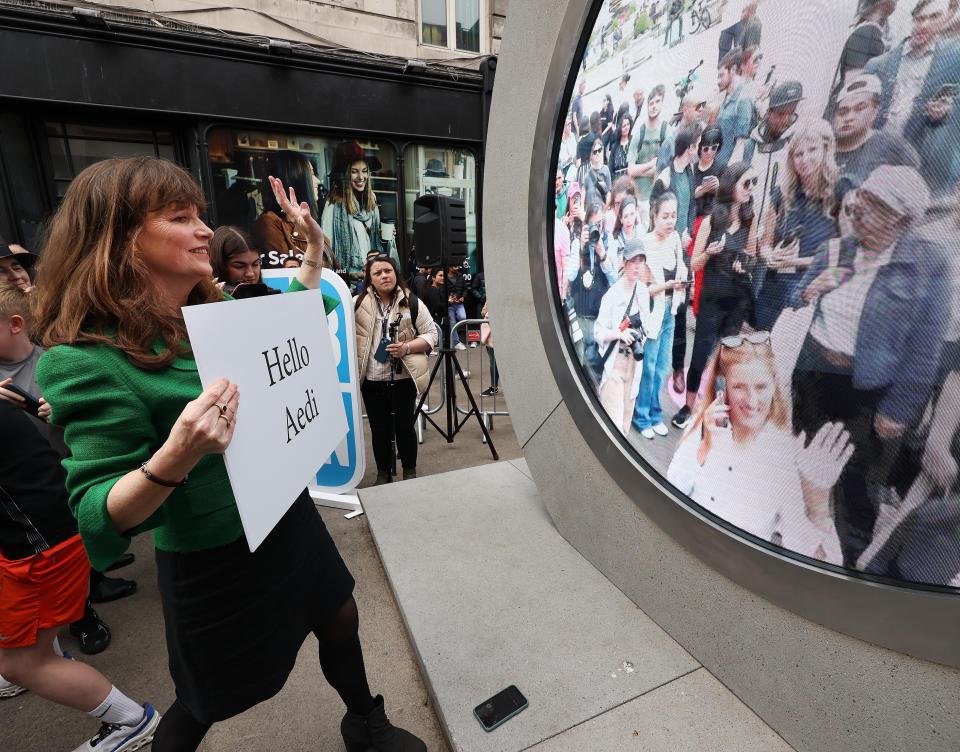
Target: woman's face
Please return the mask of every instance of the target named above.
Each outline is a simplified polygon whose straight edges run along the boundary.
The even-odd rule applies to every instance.
[[[241,253],[235,254],[228,260],[226,269],[227,277],[227,281],[233,283],[249,283],[258,282],[260,278],[261,262],[259,254],[254,251],[247,251]]]
[[[621,224],[624,229],[632,230],[636,222],[636,207],[632,204],[621,209]]]
[[[730,408],[730,418],[732,426],[751,431],[757,431],[765,425],[770,413],[775,392],[775,380],[768,367],[759,359],[754,359],[747,362],[734,364],[725,369],[727,394],[726,400]]]
[[[442,287],[445,281],[445,272],[441,270],[437,272],[433,279],[432,283],[434,287]]]
[[[825,146],[818,140],[812,140],[800,144],[793,152],[792,161],[793,167],[796,173],[801,179],[806,179],[814,175],[820,168],[823,163],[825,155]]]
[[[397,284],[396,275],[391,263],[383,261],[373,263],[370,270],[370,274],[371,282],[376,291],[382,295],[388,295],[392,294]]]
[[[759,180],[756,174],[753,170],[749,170],[740,178],[735,187],[733,193],[735,203],[745,203],[751,199],[753,195],[753,190]]]
[[[365,161],[357,161],[350,165],[350,180],[352,188],[358,192],[363,192],[366,188],[369,178],[369,169]]]
[[[621,138],[629,137],[631,129],[632,124],[630,120],[626,117],[622,120],[620,132]]]
[[[213,233],[200,218],[196,206],[179,207],[171,205],[150,213],[134,239],[134,247],[153,275],[163,279],[184,281],[191,279],[199,280],[213,276],[208,253],[208,244]]]
[[[27,271],[14,256],[12,257],[7,257],[0,259],[0,281],[13,285],[15,285],[21,289],[26,290],[31,287],[31,283],[29,275]]]
[[[662,203],[654,218],[654,229],[656,233],[662,237],[665,237],[675,230],[677,219],[677,202],[673,200],[669,200]]]
[[[643,256],[638,256],[624,263],[624,277],[627,281],[631,285],[637,282],[645,280],[647,275],[647,267]]]

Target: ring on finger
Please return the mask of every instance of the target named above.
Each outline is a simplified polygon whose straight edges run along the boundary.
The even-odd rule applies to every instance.
[[[218,416],[218,420],[220,419],[224,420],[227,424],[229,426],[230,426],[232,422],[230,418],[229,418],[223,414],[222,414]]]
[[[221,403],[215,405],[219,411],[220,412],[220,416],[224,416],[226,413],[228,409],[226,404]]]

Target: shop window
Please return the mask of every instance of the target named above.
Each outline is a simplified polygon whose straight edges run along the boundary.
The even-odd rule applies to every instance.
[[[420,6],[421,16],[421,44],[447,48],[467,52],[480,52],[481,44],[482,0],[421,0]]]
[[[405,152],[405,179],[404,192],[406,212],[406,233],[411,239],[413,231],[414,203],[416,198],[426,193],[434,193],[462,199],[466,207],[468,251],[473,272],[477,269],[476,253],[478,244],[477,227],[477,207],[476,162],[472,153],[461,149],[421,144],[408,146]]]
[[[300,247],[280,247],[263,229],[273,208],[273,199],[267,176],[272,175],[293,186],[298,198],[307,202],[318,221],[322,221],[324,208],[333,186],[334,153],[340,143],[357,139],[322,136],[312,134],[215,127],[207,135],[208,155],[213,181],[211,200],[217,226],[232,225],[247,231],[259,245],[265,267],[281,266],[284,256],[303,254]],[[371,164],[370,182],[378,207],[381,225],[397,224],[399,193],[396,172],[396,155],[392,144],[361,139],[357,144]],[[397,236],[394,250],[401,259],[404,253],[404,238]]]
[[[173,135],[170,131],[150,129],[120,128],[107,126],[56,122],[46,122],[45,127],[57,198],[61,198],[76,175],[87,167],[97,162],[114,157],[153,156],[175,161]]]

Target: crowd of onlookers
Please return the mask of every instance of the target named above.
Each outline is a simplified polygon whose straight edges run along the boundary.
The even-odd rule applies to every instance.
[[[588,69],[581,73],[561,135],[555,189],[554,257],[558,289],[578,356],[612,422],[639,447],[672,434],[679,443],[665,474],[680,491],[737,527],[804,555],[873,573],[944,585],[960,574],[960,501],[955,443],[960,420],[960,332],[955,244],[960,228],[957,180],[960,175],[960,44],[955,0],[911,0],[910,36],[892,40],[888,22],[897,0],[862,0],[830,80],[778,80],[768,73],[777,51],[764,45],[764,22],[776,23],[776,8],[748,1],[737,23],[721,33],[715,89],[687,80],[675,115],[665,112],[666,86],[642,79],[642,67],[622,76],[616,92],[587,91]],[[602,95],[602,108],[587,113],[584,102]],[[681,407],[665,415],[670,393]]]

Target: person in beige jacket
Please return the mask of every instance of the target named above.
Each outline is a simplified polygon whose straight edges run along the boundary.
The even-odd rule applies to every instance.
[[[355,312],[359,378],[364,405],[370,424],[374,454],[378,472],[376,484],[391,482],[393,465],[392,444],[395,436],[404,479],[415,478],[418,446],[414,423],[415,404],[418,394],[427,387],[430,369],[427,355],[439,342],[439,332],[427,306],[413,296],[403,282],[396,262],[388,255],[375,255],[368,260],[364,269],[364,291],[355,298]]]

